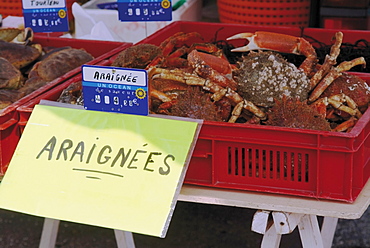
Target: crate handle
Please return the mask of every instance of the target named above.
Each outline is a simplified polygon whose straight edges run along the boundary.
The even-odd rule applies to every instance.
[[[7,121],[0,125],[0,130],[2,131],[10,127],[18,122],[16,119],[12,118],[8,120]]]
[[[203,158],[207,158],[213,155],[210,153],[200,151],[194,150],[192,156],[192,157]]]

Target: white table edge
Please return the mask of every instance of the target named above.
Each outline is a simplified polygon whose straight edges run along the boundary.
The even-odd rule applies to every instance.
[[[352,203],[343,202],[334,200],[322,200],[306,197],[298,197],[279,194],[264,193],[240,190],[225,189],[212,187],[208,187],[186,184],[182,186],[178,199],[180,201],[191,202],[229,206],[274,211],[279,211],[296,213],[309,214],[347,219],[357,219],[361,217],[368,207],[370,202],[370,179],[367,183],[356,200]]]

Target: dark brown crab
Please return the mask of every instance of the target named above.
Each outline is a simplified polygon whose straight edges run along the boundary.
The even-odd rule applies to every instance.
[[[34,64],[31,70],[28,75],[28,79],[27,79],[22,87],[15,89],[0,89],[0,105],[2,109],[8,106],[23,97],[27,95],[52,81],[53,80],[61,76],[69,71],[74,69],[93,59],[93,56],[88,53],[82,49],[76,49],[68,47],[63,49],[59,49],[55,52],[49,54],[46,57]]]
[[[42,52],[42,46],[39,44],[26,45],[0,40],[0,57],[2,57],[6,59],[11,63],[17,68],[20,69],[30,64],[36,60],[41,56]]]
[[[19,90],[22,96],[26,95],[37,89],[68,72],[92,60],[94,57],[83,49],[65,48],[52,53],[48,56],[35,64],[32,68],[29,74],[24,86]]]

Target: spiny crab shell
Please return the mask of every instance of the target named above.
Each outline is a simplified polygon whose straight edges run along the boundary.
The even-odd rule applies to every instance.
[[[304,72],[293,64],[288,62],[279,54],[268,51],[264,52],[260,51],[261,52],[251,52],[247,55],[243,57],[242,61],[238,62],[239,66],[238,70],[235,73],[235,79],[238,83],[238,93],[245,99],[247,99],[259,106],[266,107],[272,107],[274,104],[276,99],[280,100],[283,95],[303,101],[306,100],[311,89],[310,85],[310,81]]]
[[[361,112],[365,112],[368,107],[370,103],[370,87],[365,80],[355,75],[346,73],[342,73],[342,75],[333,81],[333,83],[323,92],[322,97],[329,97],[336,94],[343,93],[353,99],[356,103]]]

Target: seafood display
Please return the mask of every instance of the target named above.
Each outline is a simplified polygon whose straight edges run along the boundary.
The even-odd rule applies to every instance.
[[[19,29],[0,29],[0,109],[4,109],[16,101],[64,74],[69,71],[93,59],[93,57],[83,49],[74,49],[69,47],[57,48],[44,48],[39,44],[32,43],[32,30],[28,29],[23,31]],[[18,39],[20,34],[23,39]]]
[[[319,64],[315,48],[304,38],[268,32],[245,33],[233,35],[227,40],[244,39],[248,41],[248,45],[231,49],[231,54],[238,54],[237,63],[231,63],[231,59],[227,57],[223,47],[218,46],[214,43],[206,42],[198,32],[186,33],[179,32],[163,41],[160,45],[142,44],[130,47],[119,54],[113,62],[112,66],[147,69],[149,77],[150,113],[170,115],[215,121],[233,122],[320,130],[349,132],[370,104],[370,86],[362,79],[346,72],[353,67],[366,64],[365,59],[360,57],[337,64],[337,60],[344,35],[340,32],[336,32],[333,44],[323,63]],[[306,58],[298,67],[283,56],[288,53],[302,55]]]

